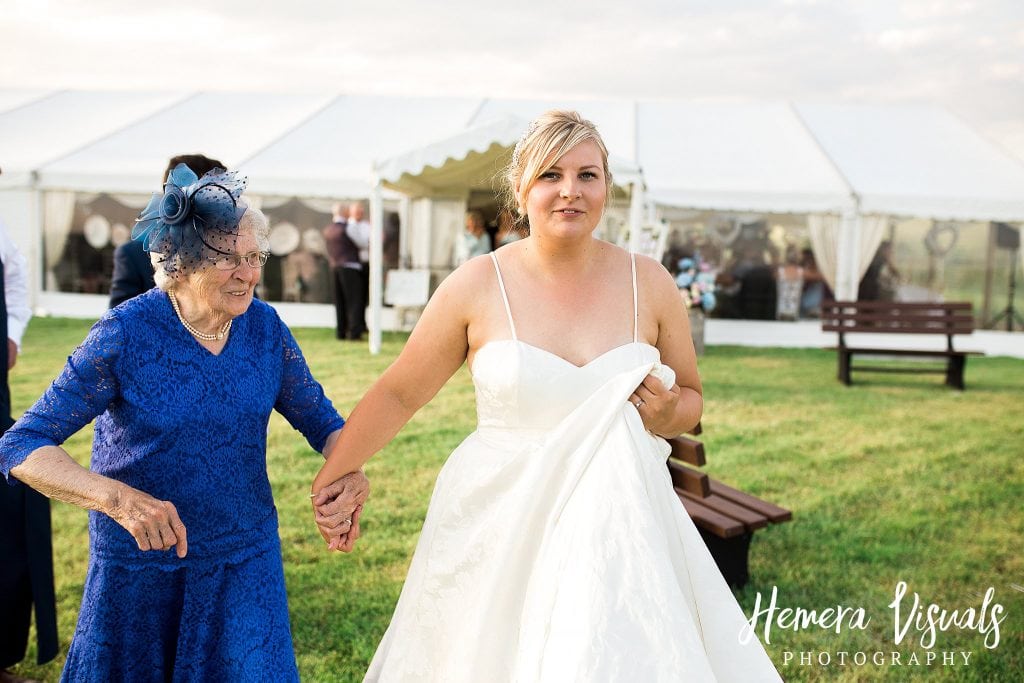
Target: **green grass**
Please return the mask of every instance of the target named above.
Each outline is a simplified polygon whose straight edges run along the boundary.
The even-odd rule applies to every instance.
[[[968,390],[961,393],[943,387],[939,376],[861,375],[850,389],[835,381],[835,354],[816,350],[771,350],[711,346],[700,363],[707,401],[704,422],[709,475],[794,510],[794,521],[756,533],[751,550],[752,582],[737,596],[748,615],[759,592],[766,602],[777,585],[780,607],[863,607],[871,618],[866,630],[773,629],[769,651],[786,680],[880,680],[1015,681],[1024,673],[1024,575],[1022,499],[1024,495],[1024,361],[1001,358],[971,358],[966,375]],[[279,509],[295,647],[304,681],[359,681],[394,608],[438,468],[475,423],[472,385],[464,368],[366,470],[374,486],[359,548],[352,555],[326,554],[311,522],[306,491],[321,461],[278,415],[271,420],[268,466]],[[800,652],[901,652],[903,663],[914,651],[925,661],[915,630],[895,647],[890,602],[901,579],[924,600],[951,609],[980,608],[982,595],[990,585],[1005,611],[999,648],[987,651],[977,630],[939,632],[935,651],[973,651],[969,666],[796,666]],[[401,349],[402,335],[386,336],[382,355],[371,358],[363,345],[335,342],[332,330],[299,329],[295,333],[315,373],[344,414]],[[89,327],[84,321],[39,319],[32,321],[11,385],[16,414],[22,412],[43,390]],[[87,562],[86,513],[69,505],[53,504],[54,548],[60,635],[65,653],[74,629]],[[20,674],[57,681],[63,658],[44,666],[22,665]],[[73,456],[87,463],[91,429],[86,429],[67,444]],[[786,651],[797,653],[787,667]]]

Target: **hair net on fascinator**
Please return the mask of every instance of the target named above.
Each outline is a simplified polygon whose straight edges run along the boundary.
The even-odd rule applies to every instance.
[[[234,254],[239,223],[246,209],[240,198],[246,186],[247,178],[237,176],[236,172],[217,168],[205,174],[201,180],[186,164],[179,164],[172,171],[163,188],[163,193],[154,193],[149,203],[136,220],[132,233],[133,239],[142,241],[144,250],[162,254],[161,265],[166,273],[172,273],[178,270],[189,272],[199,269],[207,259],[218,254]]]

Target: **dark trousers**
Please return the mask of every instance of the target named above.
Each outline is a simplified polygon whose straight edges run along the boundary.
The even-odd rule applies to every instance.
[[[342,267],[340,277],[345,303],[346,327],[346,339],[359,340],[367,330],[365,319],[365,311],[368,301],[368,273],[365,268]]]
[[[32,607],[35,603],[38,644],[37,660],[40,664],[53,659],[58,651],[50,537],[50,512],[48,499],[23,484],[10,485],[0,477],[0,616],[0,668],[9,668],[25,657]]]
[[[343,339],[347,338],[348,320],[346,313],[346,305],[344,289],[342,282],[344,267],[331,267],[331,285],[336,317],[336,339]]]

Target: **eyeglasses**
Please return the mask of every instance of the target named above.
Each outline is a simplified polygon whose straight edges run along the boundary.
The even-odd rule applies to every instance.
[[[265,251],[254,251],[243,255],[239,254],[220,254],[216,256],[208,258],[215,266],[218,270],[228,271],[237,269],[244,260],[251,268],[260,268],[265,265],[269,257],[269,252]]]

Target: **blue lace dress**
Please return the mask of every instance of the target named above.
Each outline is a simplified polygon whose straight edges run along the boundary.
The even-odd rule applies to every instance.
[[[179,560],[173,550],[140,552],[131,535],[105,514],[90,511],[90,561],[78,623],[61,680],[71,681],[286,681],[298,679],[291,638],[276,513],[266,469],[266,437],[270,411],[277,409],[317,452],[344,422],[310,372],[292,335],[271,307],[257,300],[234,323],[223,351],[215,356],[197,343],[178,321],[164,292],[154,289],[104,314],[45,394],[0,440],[0,470],[5,476],[39,446],[61,443],[96,417],[91,469],[174,504],[188,532],[188,556]]]

